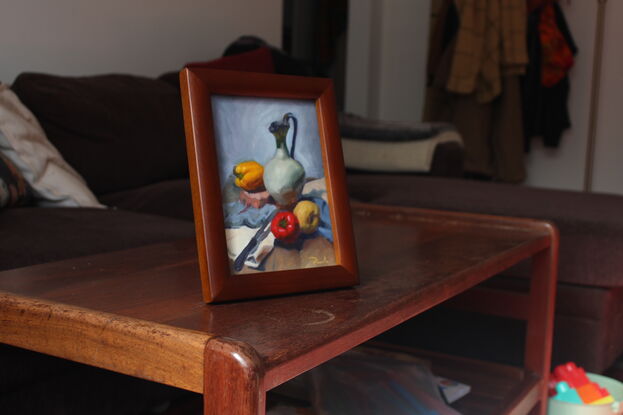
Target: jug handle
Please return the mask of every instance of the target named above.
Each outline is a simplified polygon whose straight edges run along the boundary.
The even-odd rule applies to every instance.
[[[290,118],[293,122],[293,129],[292,144],[290,148],[290,157],[294,159],[294,154],[296,141],[298,124],[297,118],[291,113],[287,113],[284,118],[288,117],[287,118],[289,123]]]

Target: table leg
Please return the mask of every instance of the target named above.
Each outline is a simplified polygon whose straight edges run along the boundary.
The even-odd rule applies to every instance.
[[[217,415],[229,414],[242,415],[265,415],[265,393],[262,388],[263,368],[261,360],[254,349],[243,343],[232,340],[215,337],[209,340],[206,344],[205,352],[204,391],[204,414]]]
[[[530,304],[528,312],[524,364],[526,368],[535,372],[543,379],[539,403],[532,413],[546,415],[548,397],[547,390],[547,384],[551,367],[551,356],[555,300],[558,248],[558,234],[555,228],[551,227],[551,244],[548,249],[537,254],[533,257],[532,270],[532,277],[530,287]]]

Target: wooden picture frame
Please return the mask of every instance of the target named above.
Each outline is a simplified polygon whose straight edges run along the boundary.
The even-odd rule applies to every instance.
[[[209,303],[358,285],[358,272],[333,85],[329,79],[219,70],[190,66],[181,71],[180,80],[196,232],[199,265],[204,300]],[[290,211],[298,202],[293,196],[298,190],[298,198],[309,199],[316,207],[307,204],[296,212],[296,217],[311,224],[300,227],[308,232],[314,229],[315,215],[321,218],[317,229],[308,235],[299,234],[292,243],[276,238],[272,249],[262,264],[271,263],[270,269],[248,267],[247,254],[244,250],[236,257],[240,235],[249,235],[234,226],[226,227],[226,221],[244,216],[247,208],[256,210],[252,213],[270,211],[272,202],[281,211]],[[300,144],[316,150],[299,149],[299,155],[312,159],[317,172],[320,158],[324,176],[313,180],[309,178],[305,166],[304,185],[300,188],[297,176],[288,169],[278,169],[279,174],[269,174],[279,151],[283,131],[293,125],[292,141],[296,139],[297,127],[301,123],[292,112],[274,114],[275,122],[257,126],[258,132],[248,138],[241,130],[257,124],[263,115],[284,105],[292,106],[303,112],[306,131],[311,131]],[[245,190],[249,184],[228,177],[231,168],[226,161],[235,160],[234,153],[246,151],[239,140],[247,140],[259,153],[264,151],[264,145],[272,147],[273,157],[263,167],[264,188]],[[280,188],[270,193],[267,188],[275,189],[275,182],[295,183],[289,193]],[[239,203],[247,203],[250,197],[261,201],[232,212],[227,210]],[[312,248],[328,254],[321,258],[307,254]],[[270,226],[286,227],[285,221],[272,218]],[[239,191],[240,201],[231,199],[231,189]],[[236,122],[240,118],[233,118],[238,113],[253,114]],[[266,226],[271,216],[267,216],[260,226]],[[292,144],[292,159],[298,159]],[[319,143],[313,144],[314,130]],[[241,162],[233,165],[233,170],[241,167]],[[325,236],[314,239],[321,230]],[[327,247],[332,235],[332,249]],[[245,267],[240,270],[241,257]],[[313,189],[305,193],[309,184]],[[303,168],[304,161],[296,162]]]

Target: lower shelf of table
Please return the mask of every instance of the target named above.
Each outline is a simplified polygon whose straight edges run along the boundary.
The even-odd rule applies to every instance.
[[[436,375],[452,379],[471,386],[471,392],[450,405],[463,415],[478,415],[527,414],[536,403],[538,399],[540,380],[536,375],[521,368],[459,357],[407,347],[393,345],[372,340],[364,345],[376,348],[410,354],[416,357],[430,362],[432,371]],[[289,393],[283,394],[279,387],[268,393],[268,407],[286,404],[298,408],[299,413],[307,415],[316,415],[306,398],[293,398]],[[175,403],[164,415],[195,414],[202,413],[202,399],[200,395],[192,394]],[[293,390],[298,390],[298,394],[306,394],[300,387],[309,387],[308,380],[302,380]],[[292,384],[287,391],[292,392]],[[297,378],[290,382],[297,382]]]
[[[514,408],[517,413],[528,413],[538,400],[540,380],[537,375],[522,368],[472,359],[465,358],[378,342],[370,342],[369,345],[385,349],[409,353],[431,362],[431,369],[434,374],[464,383],[471,386],[471,393],[450,405],[464,415],[497,415],[507,413]]]
[[[527,414],[535,406],[539,398],[541,380],[537,375],[522,368],[506,365],[416,349],[411,347],[399,346],[378,341],[371,341],[364,344],[367,348],[381,349],[385,352],[397,352],[401,355],[408,354],[430,363],[432,374],[470,385],[471,389],[470,393],[450,405],[463,415],[482,415]],[[311,382],[303,375],[287,384],[272,391],[274,400],[278,402],[285,396],[291,397],[297,394],[302,403],[306,400],[300,396],[305,394],[307,388],[311,387]],[[310,408],[306,414],[315,414]]]

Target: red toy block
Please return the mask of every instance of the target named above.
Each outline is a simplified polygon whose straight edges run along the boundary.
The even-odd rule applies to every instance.
[[[583,368],[578,368],[574,363],[570,362],[563,365],[560,365],[555,368],[553,373],[557,380],[566,381],[570,387],[574,388],[578,388],[589,383],[589,379],[587,377],[585,372]]]

